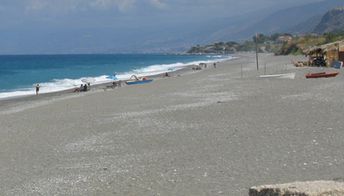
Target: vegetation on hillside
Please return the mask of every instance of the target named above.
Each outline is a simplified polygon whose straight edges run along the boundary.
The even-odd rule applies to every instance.
[[[322,35],[310,35],[292,37],[294,38],[291,41],[287,42],[285,42],[282,46],[275,54],[278,55],[301,54],[305,54],[304,53],[305,50],[311,47],[318,46],[338,41],[343,40],[344,40],[344,32],[338,32],[334,33],[326,33]]]
[[[187,53],[197,54],[201,53],[226,54],[238,52],[255,51],[255,43],[257,40],[259,52],[263,52],[274,53],[277,55],[287,55],[294,54],[292,55],[304,54],[304,51],[308,48],[325,44],[335,42],[340,40],[344,40],[344,31],[338,31],[333,33],[326,33],[322,35],[318,35],[312,34],[300,36],[295,36],[288,34],[279,34],[267,35],[259,34],[256,36],[254,36],[252,40],[248,40],[240,43],[236,42],[220,42],[203,46],[198,45],[190,49]]]
[[[267,35],[259,34],[256,36],[254,36],[252,40],[248,40],[241,42],[236,42],[232,41],[226,42],[220,42],[212,44],[205,45],[203,46],[198,45],[191,48],[187,53],[191,53],[196,54],[202,53],[225,54],[238,52],[255,51],[256,49],[256,45],[255,43],[257,39],[258,43],[258,48],[259,52],[277,52],[279,48],[283,45],[284,40],[280,38],[287,37],[292,37],[292,35],[288,34],[279,34]]]

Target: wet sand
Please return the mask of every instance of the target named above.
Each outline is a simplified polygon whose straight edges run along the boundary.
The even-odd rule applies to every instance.
[[[277,57],[266,54],[260,55],[261,65],[259,72],[256,71],[255,56],[249,53],[240,55],[239,59],[221,63],[216,69],[211,66],[201,71],[190,71],[176,74],[172,77],[159,79],[147,85],[127,86],[111,90],[96,89],[88,93],[72,94],[62,94],[11,102],[0,106],[0,186],[2,195],[198,195],[247,195],[250,186],[308,180],[344,180],[344,91],[343,86],[344,76],[341,74],[335,78],[306,80],[304,74],[310,71],[318,71],[320,68],[296,68],[291,65],[291,61],[302,57]],[[267,63],[266,74],[296,72],[296,79],[257,78],[264,73],[264,64]],[[243,72],[241,79],[241,64]]]

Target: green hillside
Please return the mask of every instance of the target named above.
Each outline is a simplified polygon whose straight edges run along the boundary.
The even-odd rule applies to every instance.
[[[344,32],[336,32],[334,33],[328,33],[321,35],[314,35],[294,36],[287,34],[275,34],[270,36],[268,35],[259,34],[257,39],[258,43],[258,48],[259,52],[265,52],[274,53],[277,55],[303,54],[306,49],[316,46],[330,43],[335,42],[340,40],[344,40]],[[187,53],[198,54],[202,53],[205,54],[228,54],[238,52],[255,51],[255,43],[256,39],[255,36],[252,40],[248,40],[244,42],[240,43],[236,42],[220,42],[212,44],[201,46],[199,45],[191,48]]]

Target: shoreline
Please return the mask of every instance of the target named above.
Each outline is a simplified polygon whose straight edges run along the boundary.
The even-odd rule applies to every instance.
[[[190,66],[194,66],[199,63],[203,63],[207,62],[210,63],[228,60],[232,56],[221,56],[221,58],[214,56],[212,60],[210,55],[206,57],[210,59],[199,60],[195,60],[183,63],[178,62],[163,64],[154,64],[139,68],[121,72],[120,74],[117,74],[118,80],[127,81],[131,75],[136,75],[142,77],[155,77],[155,75],[160,75],[166,72],[171,72],[186,68]],[[107,77],[112,77],[104,74],[98,76],[84,77],[72,79],[67,78],[61,79],[52,79],[51,81],[41,82],[40,94],[47,94],[63,92],[67,91],[74,90],[80,86],[81,84],[85,84],[84,80],[92,79],[94,84],[91,86],[107,85],[113,82],[113,80]],[[19,98],[24,97],[29,97],[35,94],[34,88],[26,88],[21,90],[19,89],[13,89],[6,91],[0,93],[0,100],[6,100]],[[54,80],[59,81],[67,80],[71,80],[72,84],[69,82],[56,85]],[[156,67],[154,69],[144,70],[152,67]],[[49,89],[49,86],[53,86],[53,87]],[[78,83],[80,85],[74,85]],[[168,66],[170,68],[167,70]],[[35,83],[33,86],[37,85]],[[47,87],[47,89],[44,88]]]
[[[77,87],[72,89],[68,89],[59,91],[44,93],[38,95],[38,96],[34,94],[2,98],[0,100],[0,109],[10,108],[13,106],[15,106],[27,104],[27,102],[34,102],[42,100],[47,101],[53,99],[62,98],[62,99],[67,97],[65,96],[69,96],[73,97],[82,95],[86,93],[91,93],[96,91],[105,90],[113,90],[127,86],[125,83],[123,87],[118,87],[111,89],[106,86],[112,85],[113,82],[105,82],[103,83],[91,85],[91,89],[86,92],[73,92]],[[180,75],[196,72],[198,71],[192,70],[192,68],[198,65],[188,65],[178,70],[168,72],[170,76],[168,77],[176,77]],[[157,80],[167,78],[169,78],[164,76],[164,72],[160,74],[158,74],[147,76],[141,76],[144,77],[148,77],[152,79]],[[219,61],[215,61],[213,62],[220,63],[234,60],[236,58],[234,54],[231,59]],[[213,61],[212,63],[205,63],[209,66],[212,66]],[[123,85],[127,80],[121,80]]]

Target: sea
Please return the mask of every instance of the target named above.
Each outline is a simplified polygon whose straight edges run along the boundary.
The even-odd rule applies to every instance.
[[[0,55],[0,99],[31,95],[35,94],[35,88],[36,84],[41,84],[40,93],[47,93],[61,91],[75,88],[86,82],[90,82],[91,85],[96,84],[107,83],[116,80],[124,80],[129,79],[132,75],[143,76],[149,76],[169,72],[176,71],[190,65],[202,63],[210,63],[232,59],[232,56],[220,55],[192,55],[170,54],[86,54],[84,55]]]

